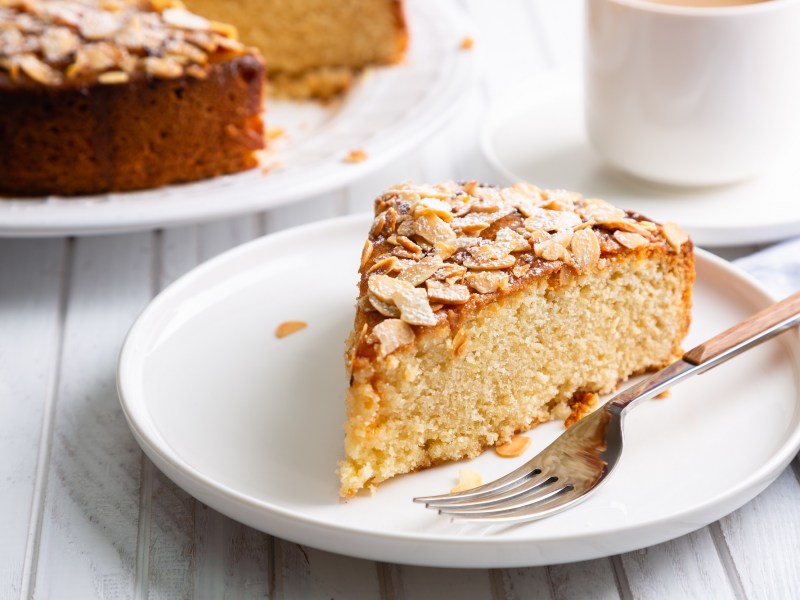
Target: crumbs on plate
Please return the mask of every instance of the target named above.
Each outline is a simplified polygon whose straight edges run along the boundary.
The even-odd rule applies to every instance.
[[[355,149],[348,152],[343,159],[344,162],[349,163],[356,163],[363,162],[368,156],[366,152],[362,149]]]
[[[450,490],[451,493],[455,493],[465,491],[476,487],[482,484],[482,476],[477,472],[473,470],[465,468],[459,469],[459,480],[456,486]]]
[[[307,327],[307,323],[303,321],[290,321],[286,321],[279,324],[275,331],[275,336],[278,338],[284,338]]]
[[[512,458],[520,456],[527,448],[530,445],[531,441],[530,437],[519,435],[514,435],[509,442],[495,446],[495,450],[496,454],[504,458]]]
[[[461,39],[460,47],[465,50],[470,50],[474,47],[474,43],[475,43],[473,38],[469,36],[466,36]]]

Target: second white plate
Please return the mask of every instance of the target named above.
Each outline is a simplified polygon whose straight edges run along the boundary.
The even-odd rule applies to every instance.
[[[345,380],[343,361],[344,340],[352,324],[358,256],[371,219],[365,215],[314,224],[257,240],[201,265],[160,294],[137,320],[124,345],[117,374],[122,406],[136,438],[155,464],[182,487],[210,506],[249,525],[299,543],[374,560],[451,567],[509,567],[562,563],[619,553],[677,537],[720,518],[754,497],[782,471],[800,447],[800,405],[798,401],[798,335],[795,331],[675,388],[670,398],[648,402],[630,413],[625,452],[612,479],[585,503],[546,520],[509,527],[451,523],[410,499],[450,490],[465,464],[490,480],[531,458],[563,431],[563,422],[548,423],[528,433],[533,442],[523,457],[503,460],[490,451],[467,463],[450,464],[393,479],[379,486],[377,494],[340,502],[335,468],[342,454]],[[689,348],[765,306],[770,300],[749,278],[719,259],[700,251]],[[275,326],[286,320],[305,320],[309,327],[281,340],[274,337]]]
[[[273,150],[263,157],[261,168],[213,179],[143,191],[67,198],[21,199],[0,198],[0,237],[21,237],[113,233],[197,222],[255,212],[336,189],[378,168],[410,150],[446,122],[473,83],[476,70],[476,53],[461,48],[461,40],[471,33],[469,21],[453,3],[416,1],[405,3],[411,44],[402,64],[366,72],[343,100],[329,104],[268,101],[266,120],[270,129],[284,129],[287,134],[272,142]],[[352,150],[363,149],[368,157],[361,163],[347,163],[343,159]]]
[[[487,159],[498,172],[509,181],[530,181],[542,187],[571,189],[589,195],[603,198],[618,206],[633,209],[658,221],[673,221],[682,225],[700,246],[734,246],[770,242],[800,234],[800,168],[800,143],[786,156],[763,175],[735,185],[709,188],[682,188],[661,186],[628,176],[607,166],[590,147],[584,127],[581,81],[578,77],[568,73],[558,72],[540,77],[537,82],[494,104],[486,116],[481,139],[482,149]]]

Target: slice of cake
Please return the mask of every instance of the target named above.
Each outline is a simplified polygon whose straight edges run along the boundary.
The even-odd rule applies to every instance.
[[[258,52],[238,42],[233,28],[190,13],[178,2],[166,0],[7,0],[0,8],[0,192],[22,195],[64,194],[69,195],[150,188],[170,183],[191,181],[248,169],[257,166],[257,151],[265,146],[261,119],[264,66]]]
[[[446,461],[477,456],[485,447],[504,442],[541,422],[568,417],[570,402],[590,392],[609,393],[630,376],[660,368],[681,356],[681,343],[688,329],[694,268],[693,247],[686,234],[673,224],[660,225],[647,218],[571,192],[542,190],[526,183],[503,189],[473,183],[426,186],[402,185],[390,189],[375,201],[375,217],[361,258],[361,275],[354,330],[348,342],[347,365],[350,374],[344,460],[340,463],[341,495],[347,497],[392,477]]]
[[[348,87],[358,72],[368,66],[394,63],[402,58],[407,42],[407,33],[401,0],[186,0],[189,8],[209,18],[232,23],[236,26],[244,43],[258,47],[264,55],[268,69],[270,91],[278,95],[296,98],[330,98]]]

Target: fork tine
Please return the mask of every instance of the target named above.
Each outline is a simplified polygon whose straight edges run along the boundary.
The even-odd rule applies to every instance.
[[[556,497],[573,490],[574,486],[555,480],[547,485],[538,487],[531,492],[498,501],[498,502],[475,507],[471,506],[454,508],[446,507],[438,508],[440,514],[454,515],[485,514],[503,514],[509,511],[521,510]]]
[[[465,491],[426,497],[417,497],[413,499],[414,502],[428,504],[445,502],[456,502],[468,499],[481,497],[490,494],[503,491],[517,484],[522,480],[526,480],[540,474],[541,470],[533,466],[533,461],[529,461],[506,475],[493,481]]]
[[[432,501],[425,504],[430,508],[446,508],[477,507],[490,505],[525,494],[528,494],[537,488],[555,483],[556,479],[549,472],[548,474],[536,468],[537,474],[526,480],[518,480],[514,486],[501,488],[499,491],[485,493],[480,496],[461,500],[446,499],[437,501]]]
[[[507,509],[500,512],[486,512],[480,511],[476,512],[444,513],[453,520],[493,523],[508,523],[538,520],[552,515],[568,508],[586,499],[589,495],[581,493],[578,489],[570,489],[566,486],[556,493],[532,503],[527,507]]]

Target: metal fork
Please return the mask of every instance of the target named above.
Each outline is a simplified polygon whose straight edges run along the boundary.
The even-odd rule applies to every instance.
[[[693,375],[702,373],[800,323],[800,291],[763,310],[689,351],[679,360],[614,397],[602,407],[573,425],[543,451],[525,464],[497,480],[463,492],[413,499],[454,519],[489,522],[517,522],[545,518],[578,504],[607,479],[622,455],[624,417],[634,407]]]

